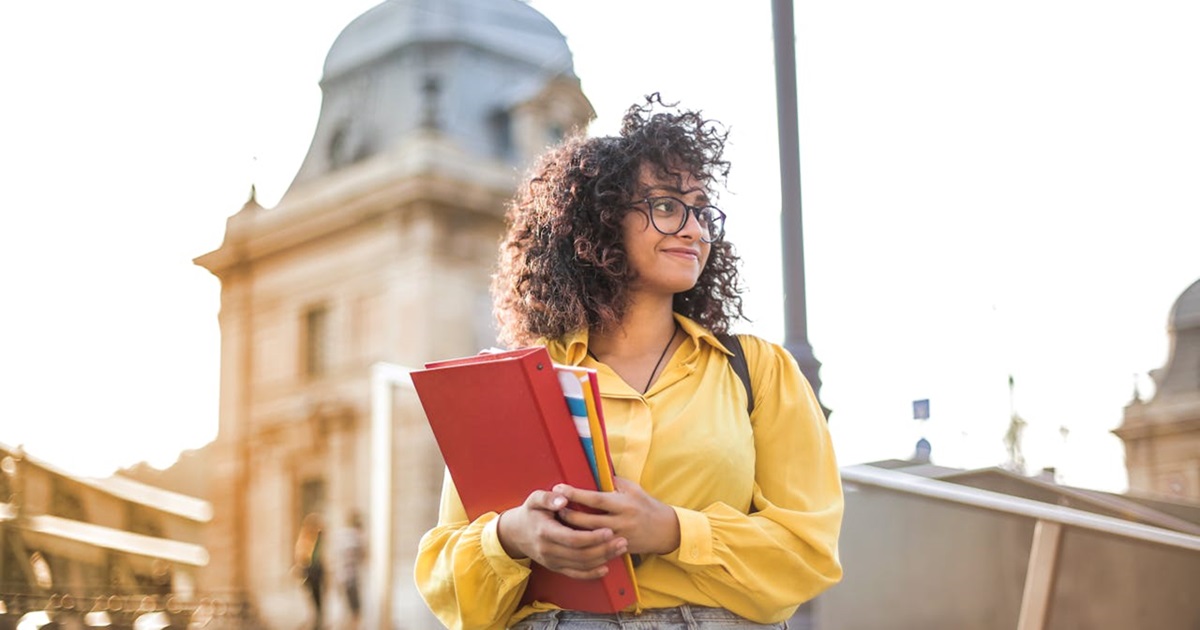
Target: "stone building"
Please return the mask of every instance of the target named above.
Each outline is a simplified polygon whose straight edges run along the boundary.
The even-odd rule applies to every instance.
[[[1200,280],[1196,280],[1180,295],[1170,312],[1168,327],[1170,349],[1167,365],[1151,372],[1156,387],[1151,400],[1143,401],[1139,395],[1126,407],[1122,425],[1114,431],[1125,444],[1130,491],[1171,499],[1200,503]]]
[[[321,82],[323,101],[309,151],[286,194],[274,208],[262,208],[253,196],[228,221],[221,247],[194,260],[221,280],[220,416],[209,489],[215,514],[207,544],[213,559],[204,577],[204,588],[240,592],[266,627],[296,627],[312,614],[293,568],[293,544],[305,514],[321,513],[332,536],[352,511],[378,519],[386,509],[396,525],[390,575],[391,627],[436,627],[411,587],[412,563],[419,535],[434,522],[443,466],[415,396],[397,396],[390,413],[391,455],[396,464],[387,505],[371,500],[371,367],[381,363],[417,367],[432,359],[471,354],[494,343],[487,289],[503,225],[503,210],[530,158],[595,116],[581,90],[564,37],[543,15],[519,0],[396,0],[381,3],[347,25],[328,52]],[[338,621],[344,604],[330,587],[326,621]],[[328,564],[336,545],[324,545]]]

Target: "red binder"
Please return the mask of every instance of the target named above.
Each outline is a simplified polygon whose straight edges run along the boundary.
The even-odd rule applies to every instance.
[[[547,349],[540,347],[427,363],[425,369],[412,372],[411,377],[450,474],[471,520],[489,512],[501,512],[522,503],[534,489],[549,489],[559,482],[595,491],[596,485]],[[545,601],[569,610],[608,613],[624,610],[637,603],[637,591],[626,561],[620,557],[608,561],[608,574],[598,580],[576,580],[534,564],[522,602]]]

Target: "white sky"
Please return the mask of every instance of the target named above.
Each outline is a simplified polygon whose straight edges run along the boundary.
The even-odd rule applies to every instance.
[[[1200,37],[1200,6],[1192,2],[1017,0],[1001,3],[861,1],[797,2],[801,156],[810,334],[819,361],[839,456],[844,464],[909,455],[922,432],[932,440],[935,463],[973,467],[1000,464],[1009,412],[1008,373],[1016,378],[1016,407],[1029,424],[1025,448],[1030,467],[1057,466],[1065,483],[1119,491],[1125,486],[1122,448],[1113,435],[1137,378],[1145,395],[1154,391],[1146,372],[1166,363],[1167,317],[1174,299],[1200,275]],[[264,205],[274,206],[300,165],[316,122],[322,61],[337,33],[375,1],[222,0],[185,5],[152,1],[65,2],[0,4],[0,264],[5,284],[0,315],[0,441],[81,473],[102,474],[143,459],[160,466],[216,437],[219,283],[190,259],[219,246],[226,217],[240,208],[253,182]],[[593,130],[610,133],[626,107],[654,90],[723,121],[732,129],[730,190],[720,198],[748,280],[749,331],[782,342],[778,176],[770,2],[540,0],[533,2],[567,36],[583,86],[600,116]],[[931,398],[933,420],[922,427],[911,421],[911,401]]]

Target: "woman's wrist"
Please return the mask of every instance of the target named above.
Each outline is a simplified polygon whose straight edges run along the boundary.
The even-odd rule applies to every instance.
[[[506,536],[505,517],[511,518],[512,509],[502,512],[497,518],[497,537],[502,548],[509,557],[515,560],[527,559],[529,555],[522,553],[516,541]]]
[[[660,555],[666,555],[672,553],[679,548],[681,541],[681,530],[679,520],[674,508],[669,505],[660,502],[661,508],[661,512],[660,521],[661,525],[659,529],[664,533],[657,554]]]

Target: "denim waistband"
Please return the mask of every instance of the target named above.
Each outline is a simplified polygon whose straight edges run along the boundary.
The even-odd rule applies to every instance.
[[[648,609],[639,614],[622,612],[613,614],[607,614],[560,610],[541,612],[530,616],[511,626],[512,630],[554,630],[560,627],[570,630],[654,630],[725,630],[748,629],[786,629],[786,622],[775,624],[759,624],[745,619],[725,609],[684,605],[672,608]]]

